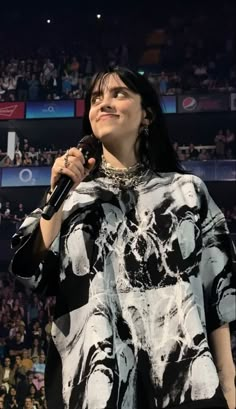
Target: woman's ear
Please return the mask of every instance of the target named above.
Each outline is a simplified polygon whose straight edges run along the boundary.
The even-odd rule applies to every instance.
[[[142,124],[147,126],[150,125],[154,118],[153,117],[153,113],[151,109],[149,108],[147,108],[143,110],[143,117]]]

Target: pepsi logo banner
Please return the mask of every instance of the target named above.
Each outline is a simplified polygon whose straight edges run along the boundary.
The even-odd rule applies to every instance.
[[[0,120],[23,119],[24,117],[25,110],[25,106],[24,102],[3,102],[1,103],[0,104]]]
[[[228,111],[230,108],[230,100],[228,94],[210,94],[208,95],[184,95],[178,96],[178,113],[185,113],[206,112],[211,112]]]

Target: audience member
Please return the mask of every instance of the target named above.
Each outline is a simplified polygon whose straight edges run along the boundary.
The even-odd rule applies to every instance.
[[[167,93],[168,87],[168,76],[164,73],[166,72],[161,72],[161,74],[159,78],[159,90],[161,95],[165,95]]]
[[[199,155],[199,153],[197,149],[195,147],[193,143],[190,143],[188,151],[189,153],[189,159],[192,160],[197,160]]]
[[[6,397],[5,399],[4,406],[5,404],[5,409],[20,409],[17,400],[16,393],[16,389],[15,387],[11,387],[9,390],[9,392]]]
[[[31,371],[33,366],[33,362],[30,356],[30,352],[27,348],[23,349],[22,356],[22,364],[25,369],[26,372]]]
[[[9,351],[9,355],[12,357],[16,357],[17,355],[22,354],[25,347],[25,342],[22,342],[22,336],[20,332],[18,331],[17,331],[15,336],[10,340],[9,341],[8,347]]]
[[[198,156],[198,160],[199,160],[203,161],[208,160],[210,159],[210,155],[206,149],[202,149],[199,154]]]
[[[42,385],[39,391],[38,398],[38,399],[40,406],[43,408],[46,401],[45,391],[45,387],[43,386]]]
[[[22,363],[22,359],[20,355],[16,355],[15,358],[15,367],[14,365],[15,373],[15,383],[17,384],[22,378],[26,378],[26,370]]]
[[[10,387],[15,385],[15,370],[11,368],[11,360],[9,356],[6,356],[4,360],[4,362],[3,366],[0,366],[0,386],[5,388],[7,393],[9,391]]]
[[[16,222],[16,230],[18,230],[19,226],[20,226],[27,215],[27,212],[25,211],[23,203],[19,203],[17,208],[14,213],[14,219]],[[21,308],[23,307],[18,307]],[[22,313],[22,310],[21,311]]]
[[[33,407],[35,406],[37,408],[39,407],[38,394],[37,388],[36,388],[34,384],[31,384],[29,388],[28,395],[31,399],[33,403]]]
[[[44,382],[45,364],[45,355],[46,354],[42,353],[38,356],[39,355],[34,355],[32,356],[33,362],[33,366],[32,370],[34,377],[33,383],[38,391],[43,385],[44,387]]]
[[[33,403],[33,401],[31,397],[29,396],[27,396],[24,401],[24,405],[23,405],[22,409],[38,409],[37,405]]]
[[[220,129],[215,137],[215,140],[214,140],[216,148],[215,147],[216,157],[218,159],[223,159],[225,154],[225,136],[222,129]]]
[[[236,146],[235,133],[233,132],[229,129],[226,130],[225,141],[225,149],[226,157],[228,157],[228,159],[233,159],[231,158],[235,157],[236,150]]]
[[[37,357],[41,356],[39,355],[44,352],[41,344],[40,339],[39,337],[35,337],[34,339],[33,337],[32,347],[30,349],[29,353],[32,359],[33,359],[33,357],[37,356]]]

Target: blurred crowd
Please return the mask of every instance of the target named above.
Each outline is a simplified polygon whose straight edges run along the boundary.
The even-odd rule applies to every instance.
[[[125,39],[118,29],[119,16],[114,20],[113,31],[106,21],[101,22],[100,31],[95,27],[91,27],[91,31],[80,35],[80,39],[75,43],[75,39],[60,46],[50,44],[51,38],[47,38],[47,43],[30,50],[21,44],[20,50],[13,55],[8,53],[11,48],[3,45],[0,54],[0,101],[27,101],[76,98],[84,98],[87,84],[94,72],[103,68],[118,65],[127,66],[145,73],[161,95],[194,92],[199,93],[218,92],[236,92],[236,73],[234,21],[229,10],[224,16],[216,11],[211,20],[208,14],[203,10],[195,15],[184,10],[179,10],[179,14],[166,18],[162,15],[154,22],[145,25],[145,19],[136,36],[128,34],[127,27],[123,27]],[[222,25],[222,18],[227,19],[227,24]],[[32,39],[28,38],[28,46]],[[54,34],[58,44],[58,37]]]
[[[11,58],[8,60],[2,59],[0,62],[0,101],[25,101],[50,100],[78,98],[84,98],[86,86],[92,72],[92,62],[90,56],[86,57],[84,72],[81,71],[81,65],[76,56],[70,57],[65,56],[58,60],[47,58],[34,58],[34,59],[26,57],[25,59]]]
[[[196,147],[194,143],[190,143],[189,146],[184,145],[180,147],[177,141],[173,145],[177,155],[180,161],[195,160],[205,161],[208,160],[230,160],[236,158],[236,145],[235,132],[229,129],[224,130],[220,128],[212,141],[212,145],[202,145],[201,148]]]
[[[45,299],[38,296],[27,291],[8,274],[1,274],[0,277],[0,383],[0,409],[29,409],[46,409],[44,382],[45,366],[45,357],[51,330],[55,301],[53,297],[49,297]]]
[[[23,203],[14,203],[14,204],[7,200],[8,201],[4,201],[0,202],[0,227],[3,222],[2,230],[4,233],[4,223],[13,223],[16,227],[16,231],[27,215],[28,211],[25,208]]]
[[[234,92],[236,89],[236,77],[235,40],[233,22],[229,16],[227,16],[228,27],[222,27],[222,15],[216,15],[211,19],[203,13],[198,13],[193,17],[184,14],[170,18],[166,27],[154,31],[149,38],[149,46],[141,61],[144,70],[148,69],[155,72],[155,54],[158,61],[157,65],[159,68],[158,75],[150,75],[150,79],[156,87],[160,94],[164,95],[168,94],[203,93],[226,92]]]
[[[28,138],[17,138],[15,149],[14,157],[12,160],[5,151],[7,147],[0,144],[0,167],[25,166],[23,167],[32,166],[51,166],[56,158],[60,156],[64,153],[64,149],[58,148],[53,144],[49,144],[46,146],[34,146],[34,144],[30,142]]]
[[[10,222],[11,224],[15,225],[15,229],[17,230],[29,212],[23,203],[13,203],[8,200],[3,200],[0,203],[0,236],[2,231],[4,234],[4,225],[6,228],[5,230],[9,230],[7,226]],[[235,234],[236,232],[236,204],[231,208],[221,208],[222,212],[223,212],[227,222],[230,231]]]
[[[0,102],[51,100],[82,99],[85,97],[87,85],[95,71],[96,65],[93,60],[92,56],[84,56],[82,65],[80,59],[76,56],[61,56],[58,58],[30,58],[26,57],[22,59],[17,58],[1,59],[0,64]],[[220,74],[217,70],[217,62],[209,61],[208,64],[200,63],[201,64],[188,63],[188,67],[181,68],[179,72],[173,71],[163,71],[159,72],[158,64],[156,68],[149,68],[142,65],[140,72],[144,71],[150,81],[161,95],[168,95],[181,94],[190,92],[194,93],[223,92],[232,92],[236,91],[236,67],[232,66],[228,71],[227,75]],[[118,48],[109,52],[108,66],[114,66],[124,61],[129,67],[128,50],[127,46],[123,46],[127,58],[120,57],[120,52]],[[136,68],[138,71],[138,64]]]
[[[207,145],[203,144],[200,146],[195,146],[193,142],[188,145],[183,145],[179,146],[178,142],[174,142],[173,146],[180,161],[197,160],[203,161],[210,160],[217,160],[224,159],[228,160],[236,158],[236,147],[235,132],[229,129],[224,130],[220,129],[212,140],[212,145]],[[6,154],[6,146],[0,145],[0,167],[14,167],[21,166],[25,167],[30,166],[52,166],[55,159],[65,153],[63,148],[58,148],[52,144],[45,146],[36,146],[26,138],[18,139],[16,144],[14,158],[12,159]]]

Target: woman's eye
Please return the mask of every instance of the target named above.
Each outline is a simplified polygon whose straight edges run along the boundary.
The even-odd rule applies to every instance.
[[[91,101],[94,105],[94,103],[98,103],[101,99],[101,96],[99,95],[95,96],[93,96]]]
[[[116,96],[119,97],[124,97],[125,95],[126,94],[122,91],[117,91]]]

